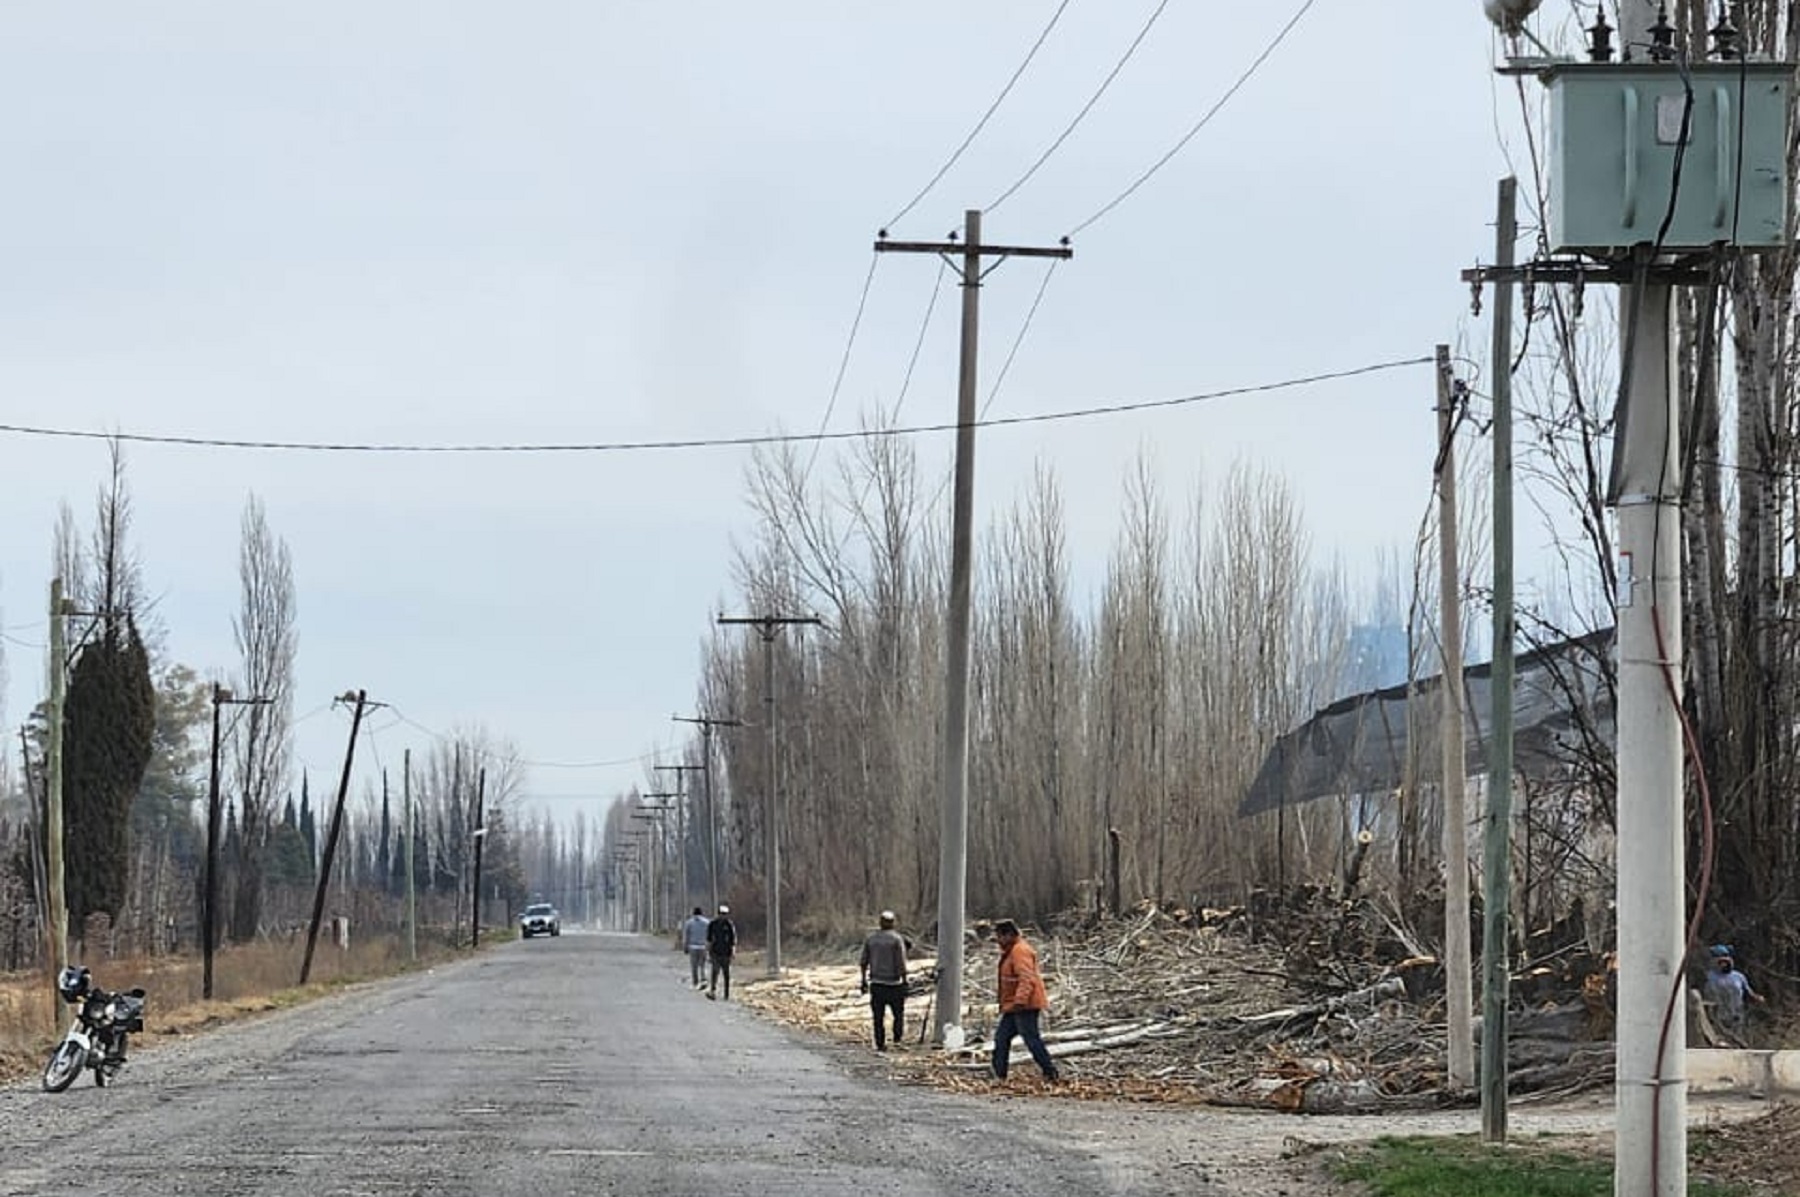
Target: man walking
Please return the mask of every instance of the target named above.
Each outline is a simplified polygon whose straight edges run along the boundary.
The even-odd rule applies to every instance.
[[[892,1010],[893,1040],[898,1046],[904,1043],[904,1002],[906,994],[907,950],[904,938],[895,930],[896,916],[892,911],[882,911],[879,917],[879,929],[868,936],[863,947],[860,963],[860,991],[869,995],[873,1022],[873,1034],[876,1051],[885,1051],[887,1047],[885,1032],[885,1012]]]
[[[704,987],[704,974],[708,949],[707,935],[709,923],[701,907],[695,906],[692,914],[682,925],[683,944],[689,960],[692,986],[696,991]]]
[[[1039,1026],[1040,1015],[1047,1007],[1047,992],[1039,970],[1036,952],[1021,937],[1016,923],[1008,918],[995,924],[995,938],[1000,950],[997,990],[1001,1015],[996,1032],[992,1063],[995,1076],[1003,1081],[1007,1076],[1011,1041],[1015,1034],[1023,1038],[1028,1050],[1047,1081],[1054,1083],[1061,1079],[1041,1037]]]
[[[724,999],[730,1001],[730,974],[731,962],[735,952],[736,931],[729,917],[730,911],[728,904],[719,904],[717,916],[707,925],[706,943],[710,959],[710,976],[707,994],[708,1000],[716,1000],[719,980],[722,974],[724,981]]]

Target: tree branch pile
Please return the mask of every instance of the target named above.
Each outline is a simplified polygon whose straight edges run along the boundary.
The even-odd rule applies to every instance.
[[[1262,905],[1189,911],[1142,904],[1124,918],[1080,922],[1033,934],[1052,997],[1043,1037],[1069,1080],[1060,1091],[1156,1100],[1261,1106],[1297,1112],[1365,1112],[1469,1100],[1471,1095],[1446,1093],[1442,971],[1399,920],[1368,899],[1345,903],[1308,890],[1273,910]],[[1573,991],[1515,1005],[1511,1029],[1514,1090],[1573,1090],[1611,1082],[1611,1048],[1604,1025]],[[994,992],[995,952],[977,923],[965,970],[966,1046],[952,1054],[927,1049],[935,984],[935,963],[916,960],[908,1008],[907,1052],[892,1065],[915,1080],[959,1088],[984,1088],[997,1013]],[[790,1022],[867,1044],[871,1038],[868,1001],[857,993],[854,964],[827,964],[744,987],[745,1000]],[[1015,1072],[1031,1083],[1036,1071],[1017,1046]]]

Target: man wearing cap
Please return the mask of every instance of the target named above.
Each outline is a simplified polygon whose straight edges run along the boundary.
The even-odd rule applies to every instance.
[[[1035,950],[1021,938],[1017,924],[1009,918],[995,923],[994,934],[1000,953],[997,982],[997,995],[1001,1015],[996,1031],[992,1060],[994,1075],[1003,1081],[1007,1076],[1011,1042],[1015,1034],[1024,1039],[1027,1048],[1048,1082],[1059,1081],[1059,1073],[1042,1039],[1039,1028],[1040,1015],[1047,1007],[1047,991],[1041,976]]]
[[[719,980],[722,975],[724,979],[724,999],[730,1001],[730,969],[735,950],[736,935],[734,926],[729,918],[730,910],[728,904],[719,904],[717,916],[707,925],[706,940],[710,961],[710,976],[707,996],[709,1000],[716,1000]]]
[[[891,1010],[894,1043],[904,1044],[904,1002],[906,994],[907,951],[905,939],[895,930],[896,916],[891,910],[880,912],[879,929],[868,936],[863,947],[860,963],[860,990],[870,997],[876,1051],[887,1050],[884,1011]]]

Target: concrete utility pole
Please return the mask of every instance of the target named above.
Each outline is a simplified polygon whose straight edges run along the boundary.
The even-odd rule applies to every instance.
[[[1476,1084],[1472,1023],[1472,984],[1464,716],[1464,689],[1455,446],[1456,413],[1462,385],[1452,375],[1449,346],[1436,346],[1439,447],[1438,470],[1442,676],[1442,742],[1443,854],[1446,868],[1445,937],[1448,1048],[1446,1085],[1453,1091],[1471,1090]]]
[[[353,717],[340,784],[320,867],[299,984],[303,986],[308,982],[339,834],[360,725],[367,708],[387,705],[368,701],[365,690],[349,692],[333,702],[353,703]]]
[[[65,621],[70,605],[65,598],[62,578],[53,579],[50,586],[49,609],[49,662],[45,764],[45,808],[48,924],[47,931],[48,966],[54,983],[56,972],[68,962],[68,917],[65,885],[63,779],[63,725],[67,675]]]
[[[661,794],[644,794],[644,797],[665,797],[670,800],[675,811],[675,882],[679,886],[680,900],[675,916],[681,917],[693,895],[689,894],[688,877],[688,799],[686,780],[690,771],[704,769],[704,765],[652,765],[653,770],[675,774],[675,790]]]
[[[1618,449],[1608,497],[1616,512],[1619,559],[1617,606],[1618,695],[1616,757],[1618,996],[1616,1090],[1615,1193],[1632,1197],[1680,1197],[1687,1192],[1686,1016],[1680,1000],[1685,952],[1684,795],[1679,707],[1683,673],[1679,419],[1675,410],[1671,285],[1649,279],[1649,246],[1638,247],[1643,280],[1621,290],[1619,309],[1627,389],[1620,399]],[[1654,0],[1620,0],[1620,45],[1640,59],[1654,24],[1664,24]]]
[[[946,696],[938,917],[938,986],[934,1009],[934,1039],[941,1043],[947,1026],[961,1023],[967,845],[967,802],[969,634],[973,536],[972,523],[980,285],[985,275],[982,258],[1034,257],[1071,258],[1066,237],[1059,247],[1017,247],[984,245],[981,240],[981,211],[967,210],[963,242],[924,243],[887,241],[884,232],[874,245],[875,252],[923,253],[938,256],[958,270],[963,288],[957,431],[954,472],[949,607],[946,628]]]
[[[416,898],[414,864],[414,821],[410,780],[410,747],[403,753],[403,788],[405,815],[404,851],[405,857],[405,931],[408,962],[417,962],[416,928]]]
[[[221,707],[228,705],[266,705],[271,701],[263,696],[237,700],[229,690],[214,684],[211,697],[212,713],[208,811],[204,887],[202,909],[203,975],[203,1000],[211,1000],[214,995],[214,958],[218,940],[218,858],[221,835],[220,766],[221,738]]]
[[[680,880],[682,895],[681,903],[683,910],[692,897],[692,885],[688,870],[687,831],[686,774],[690,772],[706,772],[707,765],[674,764],[652,766],[655,771],[671,771],[676,773],[679,792],[673,795],[676,801],[677,827],[676,835],[680,860]]]
[[[703,715],[694,717],[672,716],[674,721],[698,724],[702,730],[704,766],[704,797],[706,813],[708,874],[710,897],[709,917],[716,912],[720,899],[717,851],[718,833],[714,806],[712,732],[713,727],[739,727],[743,724],[737,719],[715,718]]]
[[[667,865],[667,826],[663,817],[677,808],[669,802],[681,796],[674,792],[643,793],[640,797],[657,801],[655,805],[641,805],[632,816],[654,819],[653,840],[656,886],[654,897],[656,913],[660,916],[652,921],[653,929],[660,931],[671,923],[670,893],[672,882]]]
[[[1480,1082],[1483,1138],[1490,1143],[1504,1143],[1507,1135],[1508,1030],[1512,793],[1514,765],[1514,705],[1513,474],[1511,384],[1513,284],[1502,273],[1495,285],[1490,356],[1493,375],[1493,656],[1491,670],[1491,715],[1492,737],[1487,790],[1488,806],[1484,840],[1483,1026]],[[1517,180],[1509,176],[1499,182],[1496,229],[1496,270],[1503,272],[1515,264]]]
[[[487,831],[484,821],[485,809],[485,767],[478,770],[474,825],[471,832],[474,843],[474,861],[471,894],[472,915],[471,950],[478,948],[481,922],[481,897],[480,886],[483,852]]]
[[[822,622],[817,616],[793,617],[767,615],[755,617],[718,617],[719,625],[749,625],[756,628],[764,646],[765,688],[764,698],[767,763],[767,792],[765,798],[765,814],[768,860],[765,880],[767,893],[766,976],[779,977],[781,970],[780,870],[780,831],[779,774],[777,758],[778,738],[773,658],[773,643],[783,627],[793,625],[817,625]]]

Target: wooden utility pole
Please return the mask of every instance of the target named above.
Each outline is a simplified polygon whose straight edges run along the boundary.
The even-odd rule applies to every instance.
[[[203,1000],[211,1000],[214,994],[214,958],[218,941],[218,861],[221,813],[220,789],[221,707],[228,705],[267,705],[271,700],[261,697],[238,699],[228,690],[215,683],[211,694],[212,716],[206,851],[202,919],[203,959]]]
[[[370,704],[363,689],[336,700],[353,704],[353,717],[340,784],[320,867],[299,984],[303,986],[308,982],[342,820],[360,725],[367,707],[386,704]]]
[[[1071,258],[1067,237],[1059,247],[1020,247],[984,245],[981,240],[981,211],[967,210],[962,243],[893,242],[881,236],[874,245],[875,252],[925,253],[940,257],[958,271],[963,289],[959,374],[958,415],[954,471],[949,608],[946,629],[946,692],[938,920],[938,985],[935,1003],[934,1039],[942,1043],[945,1027],[961,1023],[967,845],[967,799],[969,639],[973,537],[972,526],[980,285],[985,274],[983,258],[1034,257]]]
[[[766,749],[768,758],[765,809],[767,855],[766,884],[767,925],[766,970],[768,976],[778,976],[781,971],[780,862],[780,832],[779,773],[777,759],[778,739],[773,654],[773,642],[785,626],[816,625],[822,622],[817,616],[800,617],[766,615],[750,617],[718,617],[719,625],[749,625],[756,628],[764,646],[765,691],[764,696]]]
[[[1484,832],[1483,1030],[1480,1082],[1483,1138],[1490,1143],[1505,1142],[1507,1135],[1508,1023],[1511,880],[1511,836],[1514,747],[1513,469],[1511,384],[1513,283],[1502,273],[1495,283],[1490,360],[1493,377],[1493,609],[1491,687],[1492,743],[1487,782],[1487,817]],[[1503,272],[1515,264],[1517,180],[1509,176],[1499,182],[1496,229],[1496,269]]]
[[[716,914],[720,899],[717,850],[718,832],[714,806],[712,733],[713,727],[741,727],[743,722],[735,719],[717,718],[702,715],[694,717],[672,716],[675,721],[698,724],[702,729],[704,796],[706,816],[708,876],[711,905],[709,909],[709,916]]]
[[[220,788],[221,712],[225,691],[215,683],[212,693],[212,708],[206,851],[202,917],[203,977],[202,1000],[211,1000],[214,995],[214,957],[217,940],[218,872],[218,844],[220,836]]]
[[[1437,485],[1439,504],[1442,711],[1441,736],[1442,764],[1440,788],[1443,800],[1443,851],[1446,873],[1445,912],[1445,956],[1448,1042],[1447,1085],[1453,1091],[1467,1091],[1475,1086],[1472,1019],[1472,984],[1464,716],[1463,650],[1461,617],[1455,437],[1461,385],[1452,375],[1449,346],[1436,346],[1438,435]]]
[[[472,915],[471,949],[478,948],[481,922],[481,893],[480,889],[484,843],[487,836],[487,829],[484,822],[485,780],[485,766],[479,770],[475,806],[474,824],[471,834],[474,841],[474,859],[471,897]]]
[[[406,947],[409,962],[417,962],[416,926],[416,896],[414,866],[414,819],[410,778],[410,747],[403,753],[403,789],[405,813],[405,911]]]
[[[62,578],[51,581],[49,604],[49,664],[45,761],[45,817],[47,885],[47,964],[53,983],[58,970],[68,963],[68,916],[65,891],[63,763],[63,732],[67,671],[64,621],[69,605],[65,598]]]

